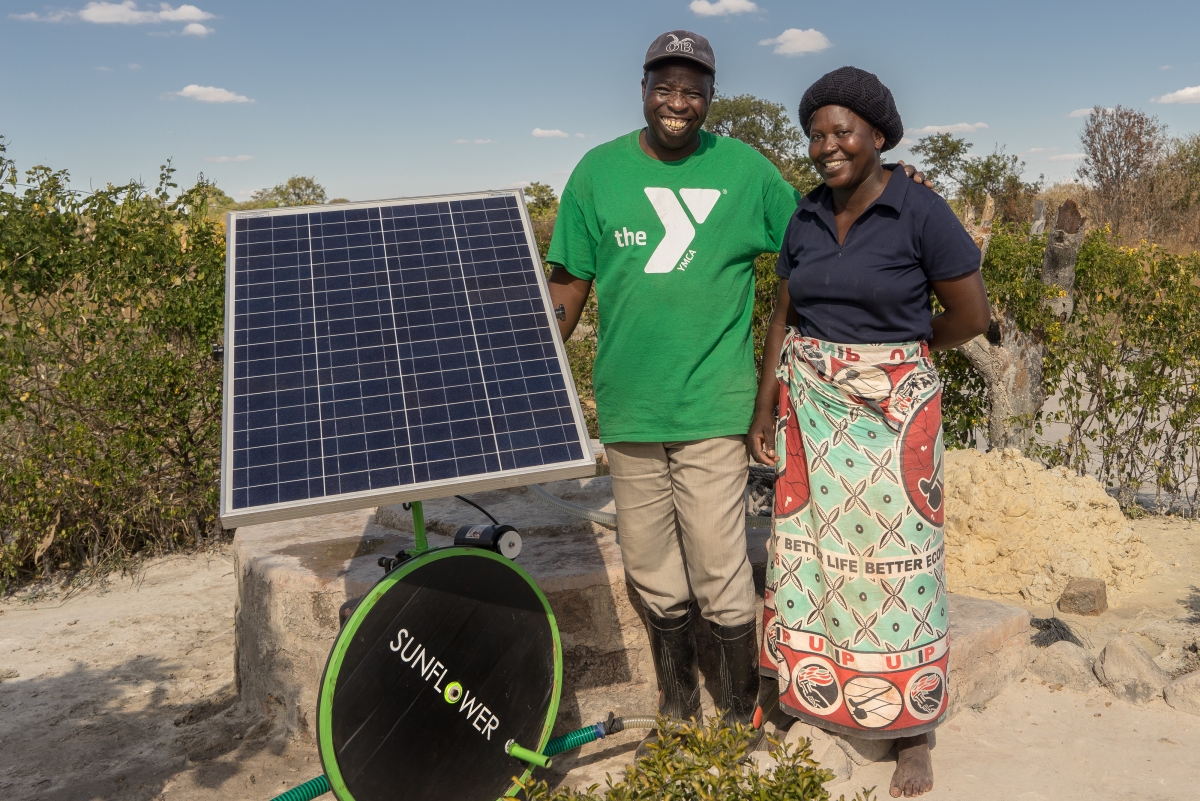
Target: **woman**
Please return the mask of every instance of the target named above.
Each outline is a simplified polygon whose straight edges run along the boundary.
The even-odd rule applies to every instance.
[[[775,515],[768,570],[762,658],[763,673],[778,676],[782,709],[823,729],[864,738],[897,739],[898,760],[890,795],[916,796],[933,788],[928,734],[944,716],[947,700],[947,602],[944,583],[942,446],[939,380],[928,353],[954,347],[986,330],[991,316],[979,270],[980,252],[942,197],[883,165],[880,154],[898,144],[904,129],[890,91],[872,74],[846,66],[822,77],[805,92],[799,122],[810,141],[809,153],[824,183],[803,199],[787,230],[777,269],[782,280],[764,355],[765,368],[760,382],[749,444],[756,460],[776,467]],[[931,290],[945,311],[933,316],[929,297]]]

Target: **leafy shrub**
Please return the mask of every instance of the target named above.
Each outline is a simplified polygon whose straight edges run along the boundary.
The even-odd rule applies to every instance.
[[[1056,321],[1044,302],[1059,291],[1039,280],[1046,238],[1028,235],[1026,226],[1002,226],[993,234],[982,270],[993,307],[1010,312],[1023,332],[1042,331],[1049,346],[1044,366],[1044,382],[1057,403],[1042,410],[1037,429],[1043,435],[1045,423],[1065,424],[1067,435],[1050,442],[1043,436],[1030,453],[1051,465],[1066,465],[1081,475],[1091,474],[1111,488],[1126,508],[1138,502],[1138,494],[1152,493],[1155,510],[1200,514],[1200,345],[1200,254],[1173,255],[1154,245],[1120,246],[1107,229],[1094,231],[1085,239],[1077,260],[1073,316],[1064,324]],[[943,410],[947,447],[974,447],[977,431],[986,427],[987,401],[982,379],[958,351],[934,354],[944,385]]]
[[[753,730],[741,725],[726,726],[714,717],[703,723],[676,724],[665,720],[659,724],[668,737],[664,741],[649,746],[650,753],[628,768],[623,778],[614,783],[610,775],[605,791],[594,785],[584,790],[561,788],[551,791],[546,782],[528,782],[524,795],[530,801],[699,801],[713,799],[724,801],[826,801],[831,797],[824,786],[835,775],[814,762],[810,744],[805,740],[796,748],[773,741],[778,748],[773,754],[778,764],[762,772],[753,760],[747,759]],[[869,801],[873,796],[871,789],[854,795],[860,801]]]
[[[69,190],[67,174],[39,166],[27,172],[23,188],[0,140],[0,583],[45,573],[49,567],[74,568],[117,564],[137,551],[168,549],[218,534],[217,507],[220,428],[220,367],[210,356],[210,345],[222,334],[225,244],[221,225],[207,218],[206,199],[211,187],[204,182],[172,199],[171,167],[165,167],[153,192],[136,183],[83,194]]]
[[[1125,247],[1115,244],[1106,230],[1090,233],[1081,249],[1077,266],[1074,315],[1065,327],[1055,356],[1060,408],[1047,415],[1047,420],[1067,424],[1068,435],[1041,448],[1040,455],[1051,464],[1065,464],[1081,474],[1090,472],[1115,491],[1123,506],[1133,506],[1140,492],[1152,491],[1155,510],[1162,512],[1173,509],[1195,517],[1200,510],[1200,351],[1200,253],[1176,257],[1153,245]]]

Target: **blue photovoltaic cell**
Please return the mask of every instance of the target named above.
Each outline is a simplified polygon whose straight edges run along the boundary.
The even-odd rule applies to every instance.
[[[231,510],[244,510],[262,506],[573,461],[584,455],[563,367],[559,361],[535,271],[540,268],[530,249],[515,196],[493,197],[265,216],[235,219],[234,262]]]

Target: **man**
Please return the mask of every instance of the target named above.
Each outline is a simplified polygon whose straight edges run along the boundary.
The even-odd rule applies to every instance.
[[[714,95],[715,58],[708,40],[694,33],[680,29],[659,36],[648,48],[641,91],[646,127],[590,150],[575,168],[562,195],[548,259],[551,264],[550,291],[564,341],[572,334],[594,283],[600,316],[598,349],[593,376],[601,438],[607,448],[624,566],[644,605],[662,713],[676,719],[700,718],[699,681],[690,607],[694,599],[719,644],[720,685],[715,702],[729,720],[759,726],[761,719],[754,586],[745,542],[744,501],[748,464],[745,442],[756,393],[751,324],[754,295],[753,261],[760,253],[777,251],[800,196],[765,157],[738,140],[715,136],[701,129]]]

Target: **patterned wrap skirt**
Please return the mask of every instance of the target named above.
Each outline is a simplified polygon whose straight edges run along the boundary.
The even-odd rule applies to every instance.
[[[774,518],[768,558],[760,670],[778,680],[781,707],[787,712],[825,730],[867,738],[911,737],[935,728],[947,711],[948,603],[944,580],[943,507],[943,445],[941,429],[941,385],[925,343],[849,346],[808,338],[789,328],[776,374],[780,383]]]

